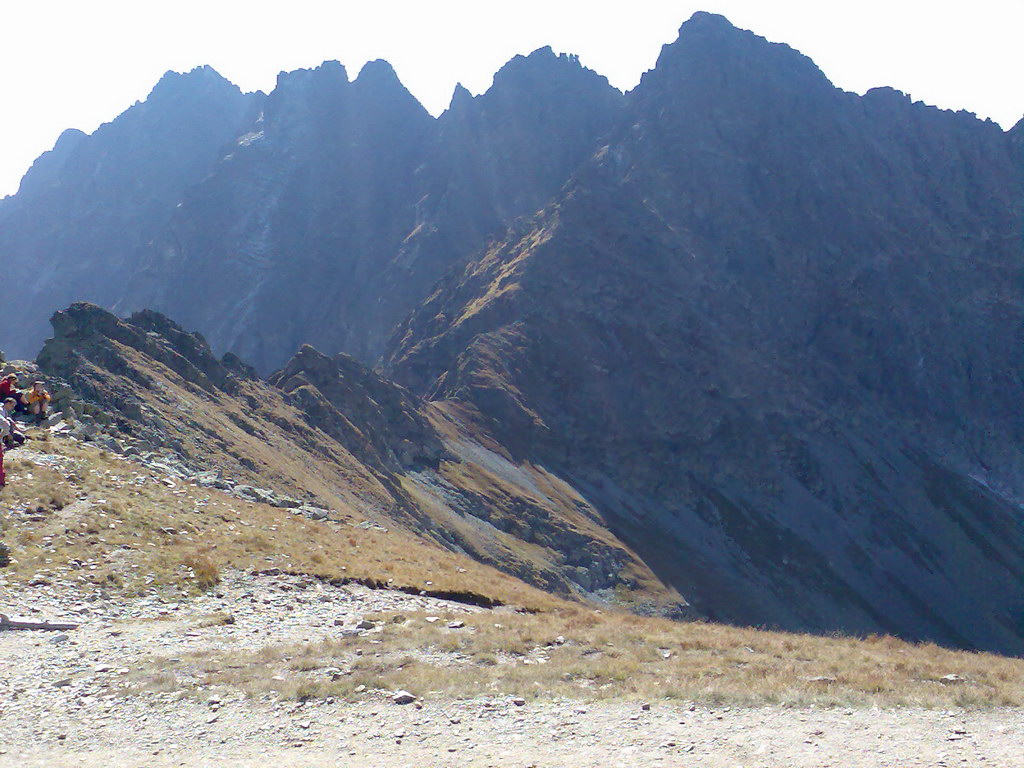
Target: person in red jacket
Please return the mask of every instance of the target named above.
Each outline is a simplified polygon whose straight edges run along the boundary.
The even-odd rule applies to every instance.
[[[23,394],[17,388],[17,374],[11,373],[0,379],[0,403],[9,398],[15,399],[16,407],[16,411],[22,413],[27,412],[27,405]]]

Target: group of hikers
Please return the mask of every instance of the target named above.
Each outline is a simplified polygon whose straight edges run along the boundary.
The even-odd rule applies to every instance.
[[[44,386],[43,381],[35,381],[30,388],[23,390],[18,388],[18,375],[13,372],[0,379],[0,489],[6,485],[6,478],[3,466],[3,458],[5,450],[22,445],[27,439],[14,415],[20,414],[42,423],[47,417],[51,396]]]

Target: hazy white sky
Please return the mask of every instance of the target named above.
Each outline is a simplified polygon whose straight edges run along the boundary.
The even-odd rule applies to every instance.
[[[278,71],[318,65],[325,59],[340,59],[353,78],[366,60],[385,57],[405,84],[434,115],[445,109],[457,80],[477,94],[489,86],[493,73],[512,56],[550,44],[555,50],[579,54],[582,63],[602,73],[618,88],[630,89],[655,62],[661,45],[675,39],[680,24],[698,9],[723,13],[736,25],[797,48],[814,59],[836,85],[857,92],[888,84],[930,104],[973,111],[1009,127],[1024,115],[1024,49],[1024,0],[702,0],[602,2],[598,0],[402,0],[390,3],[383,0],[167,0],[0,0],[0,196],[12,193],[34,158],[51,147],[62,129],[74,127],[90,132],[145,96],[165,70],[186,70],[207,63],[245,90],[272,89]]]

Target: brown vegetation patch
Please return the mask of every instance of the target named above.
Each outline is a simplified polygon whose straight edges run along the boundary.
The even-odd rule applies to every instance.
[[[764,705],[988,707],[1024,705],[1024,660],[946,650],[931,644],[911,644],[890,637],[832,638],[762,631],[702,623],[678,623],[567,605],[537,615],[492,610],[454,617],[412,613],[375,615],[381,629],[357,637],[325,638],[316,642],[265,647],[253,653],[204,652],[169,663],[161,658],[133,673],[136,690],[186,690],[200,697],[211,686],[228,686],[256,696],[270,693],[300,699],[334,696],[355,699],[369,692],[406,689],[423,698],[507,695],[532,699],[700,701],[715,704]],[[451,618],[458,618],[465,626],[449,629]]]

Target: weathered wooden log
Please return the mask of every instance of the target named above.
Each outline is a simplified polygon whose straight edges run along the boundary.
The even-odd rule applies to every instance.
[[[41,630],[46,631],[69,630],[77,629],[79,625],[75,623],[64,623],[44,621],[36,621],[20,617],[10,617],[5,614],[0,614],[0,631],[13,630]]]

